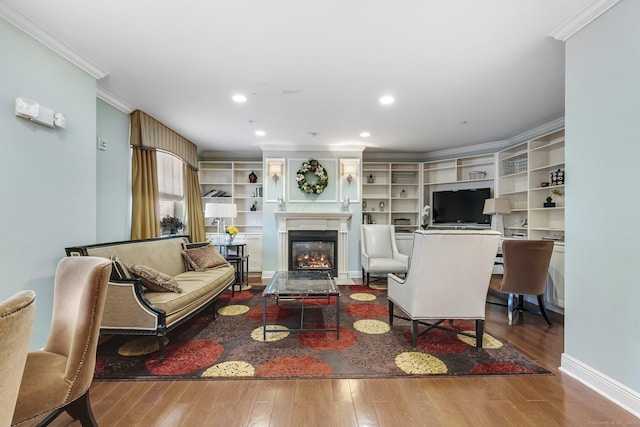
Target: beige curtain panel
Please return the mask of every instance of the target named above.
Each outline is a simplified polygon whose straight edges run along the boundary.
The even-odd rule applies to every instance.
[[[193,242],[202,242],[206,241],[206,237],[204,225],[204,216],[202,202],[200,195],[200,187],[197,170],[184,163],[184,175],[185,197],[185,202],[187,218],[187,232],[191,237]]]
[[[132,207],[131,230],[131,240],[136,240],[156,237],[160,236],[160,219],[158,218],[159,204],[156,151],[139,147],[133,147],[132,160]]]

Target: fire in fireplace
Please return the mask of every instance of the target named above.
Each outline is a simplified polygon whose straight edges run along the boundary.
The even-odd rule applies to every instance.
[[[336,277],[338,269],[337,262],[337,239],[338,235],[337,231],[324,231],[306,230],[304,231],[289,231],[289,270],[327,270],[331,272],[332,277]]]

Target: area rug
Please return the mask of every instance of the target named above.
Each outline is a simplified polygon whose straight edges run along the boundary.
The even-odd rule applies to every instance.
[[[506,343],[498,341],[486,330],[483,342],[484,348],[479,351],[474,347],[475,339],[459,334],[433,329],[420,336],[416,350],[411,348],[409,322],[397,318],[391,328],[388,323],[388,304],[385,290],[355,285],[340,287],[340,336],[337,340],[335,331],[292,331],[300,326],[301,300],[268,300],[267,313],[268,327],[286,331],[267,333],[267,340],[263,340],[262,286],[254,286],[250,289],[222,295],[216,307],[218,316],[200,315],[175,330],[167,337],[164,362],[160,363],[156,338],[114,336],[101,343],[98,348],[95,376],[96,380],[147,380],[261,378],[381,378],[419,376],[528,375],[551,374]],[[335,328],[336,300],[304,300],[304,328]],[[461,332],[474,330],[474,322],[456,320],[452,326]]]

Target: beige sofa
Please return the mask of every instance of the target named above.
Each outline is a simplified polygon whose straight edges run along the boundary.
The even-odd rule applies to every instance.
[[[235,282],[235,271],[233,266],[228,265],[205,271],[187,271],[187,266],[182,255],[183,245],[191,243],[189,236],[170,236],[153,239],[86,245],[66,248],[67,256],[97,256],[112,259],[116,257],[125,265],[143,265],[173,277],[182,289],[181,293],[151,291],[143,287],[139,279],[119,280],[111,276],[104,313],[101,325],[101,334],[117,334],[150,335],[158,337],[160,356],[162,360],[165,334],[210,306],[215,316],[214,303],[218,296]]]

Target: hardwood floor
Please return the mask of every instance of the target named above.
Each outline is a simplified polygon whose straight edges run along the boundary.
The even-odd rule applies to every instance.
[[[640,420],[559,371],[564,332],[562,316],[552,314],[553,328],[548,328],[541,317],[526,313],[511,327],[507,326],[505,308],[488,304],[485,331],[502,340],[510,342],[522,352],[552,372],[553,376],[508,376],[448,378],[300,380],[168,381],[144,382],[94,382],[90,391],[93,410],[99,425],[106,426],[324,426],[562,426],[640,425]],[[64,413],[50,425],[55,426],[79,426]]]

